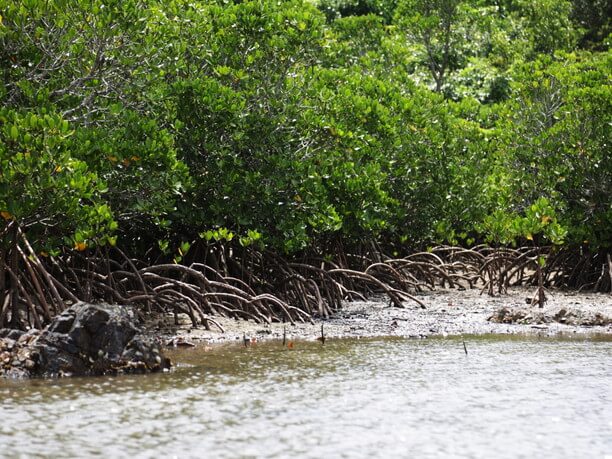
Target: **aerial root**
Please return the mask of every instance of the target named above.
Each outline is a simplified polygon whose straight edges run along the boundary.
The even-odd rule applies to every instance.
[[[191,260],[185,264],[148,262],[131,258],[119,248],[105,248],[84,252],[65,250],[58,255],[40,258],[16,223],[8,221],[0,232],[0,327],[41,328],[70,304],[79,301],[103,301],[136,306],[146,313],[171,313],[178,323],[178,314],[186,314],[194,327],[224,329],[215,317],[249,320],[265,324],[276,322],[309,322],[314,317],[328,317],[340,309],[345,301],[364,300],[373,295],[386,296],[394,307],[406,307],[409,303],[425,309],[425,303],[414,294],[441,287],[464,289],[478,287],[492,295],[505,293],[510,285],[538,285],[538,292],[549,286],[563,286],[612,293],[612,260],[609,252],[575,252],[547,247],[497,248],[482,245],[469,249],[450,246],[441,246],[401,258],[389,257],[369,246],[364,253],[289,261],[273,253],[245,249],[239,254],[221,247],[207,251],[205,261]]]

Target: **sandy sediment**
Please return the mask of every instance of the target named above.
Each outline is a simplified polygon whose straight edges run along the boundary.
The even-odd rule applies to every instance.
[[[549,292],[546,307],[540,308],[526,304],[533,295],[533,288],[512,288],[507,294],[493,297],[480,293],[479,289],[463,290],[446,289],[418,294],[418,298],[426,304],[426,309],[420,308],[416,303],[406,302],[404,308],[391,307],[385,298],[375,298],[366,302],[347,302],[341,310],[329,319],[316,319],[311,323],[284,324],[280,323],[260,324],[250,321],[215,318],[224,329],[223,333],[215,327],[209,331],[202,328],[194,329],[190,326],[187,316],[180,317],[180,325],[175,327],[171,316],[156,321],[152,326],[169,344],[231,342],[244,340],[257,340],[282,339],[285,332],[287,340],[314,340],[321,336],[321,323],[326,338],[337,338],[391,336],[421,338],[432,336],[492,334],[609,335],[612,339],[612,296],[608,294],[594,294],[558,291]]]

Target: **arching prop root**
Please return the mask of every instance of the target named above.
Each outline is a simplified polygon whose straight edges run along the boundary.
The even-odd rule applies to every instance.
[[[77,301],[77,297],[64,288],[59,287],[60,282],[51,275],[32,247],[22,230],[16,222],[10,221],[5,225],[0,234],[0,328],[7,327],[18,329],[40,328],[65,309],[66,301]]]
[[[464,289],[477,287],[491,294],[504,294],[510,285],[538,285],[538,293],[550,286],[567,286],[604,292],[612,292],[612,260],[609,252],[589,253],[585,251],[556,250],[550,247],[496,248],[482,245],[469,249],[443,245],[398,259],[386,256],[374,244],[355,254],[338,251],[338,258],[317,257],[288,260],[275,253],[258,251],[251,248],[229,248],[221,244],[206,244],[180,264],[133,259],[117,247],[105,247],[83,252],[65,250],[59,256],[39,258],[17,223],[8,221],[0,232],[0,327],[26,328],[43,326],[70,304],[80,300],[130,304],[144,313],[159,312],[173,314],[176,322],[179,314],[187,314],[193,326],[223,328],[216,317],[254,320],[258,323],[311,321],[313,317],[327,317],[342,308],[343,301],[364,300],[371,295],[387,295],[392,306],[401,307],[413,302],[424,309],[425,305],[415,294],[440,287]]]

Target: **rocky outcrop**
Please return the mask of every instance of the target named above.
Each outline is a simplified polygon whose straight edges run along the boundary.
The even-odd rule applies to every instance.
[[[11,377],[24,377],[37,376],[50,377],[80,375],[97,375],[127,373],[139,373],[160,371],[170,367],[170,361],[162,353],[159,345],[152,339],[141,335],[132,315],[126,307],[77,303],[63,312],[43,331],[30,331],[26,333],[13,330],[0,330],[0,375]]]

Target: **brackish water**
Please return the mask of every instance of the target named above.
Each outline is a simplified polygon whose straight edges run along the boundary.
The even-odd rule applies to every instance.
[[[324,458],[341,457],[388,458],[392,457],[557,458],[602,458],[612,456],[612,343],[609,339],[563,340],[528,338],[468,337],[466,357],[461,338],[414,340],[394,339],[330,340],[323,346],[317,342],[296,342],[293,349],[282,348],[280,343],[258,344],[248,348],[232,345],[176,351],[172,356],[179,366],[171,373],[142,376],[67,379],[54,381],[0,381],[0,456],[102,457],[301,457]]]

